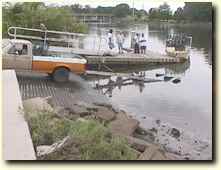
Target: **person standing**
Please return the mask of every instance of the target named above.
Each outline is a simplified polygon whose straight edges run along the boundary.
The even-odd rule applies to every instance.
[[[123,48],[124,38],[122,33],[121,31],[118,35],[117,33],[117,41],[119,52],[119,54],[122,54],[123,52]]]
[[[139,35],[137,32],[134,38],[135,42],[134,49],[134,53],[139,54],[140,50],[139,49]]]
[[[108,43],[109,49],[113,49],[114,48],[113,37],[113,31],[114,30],[110,29],[108,35]]]
[[[146,54],[146,47],[147,39],[146,41],[145,37],[143,32],[140,40],[140,44],[141,54]]]

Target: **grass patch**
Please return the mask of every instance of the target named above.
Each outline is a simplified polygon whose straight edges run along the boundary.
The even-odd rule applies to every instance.
[[[70,135],[76,137],[80,140],[81,144],[79,147],[81,154],[81,159],[84,160],[132,160],[136,159],[136,155],[130,147],[125,139],[121,137],[118,137],[112,136],[108,128],[107,128],[102,124],[94,120],[88,120],[90,121],[81,122],[77,121],[71,125],[70,131]]]
[[[26,119],[28,122],[31,133],[32,138],[34,146],[45,145],[50,145],[59,140],[63,138],[68,135],[70,124],[66,123],[66,121],[55,116],[56,115],[50,112],[42,112],[36,111],[38,112],[29,112],[25,114]]]
[[[133,150],[128,144],[124,138],[112,136],[108,128],[101,123],[95,120],[75,121],[67,119],[58,118],[54,113],[46,112],[36,112],[34,113],[26,112],[26,118],[28,122],[30,128],[31,134],[35,147],[41,145],[50,145],[62,139],[68,135],[74,139],[77,139],[78,145],[75,141],[75,145],[79,151],[81,161],[82,160],[134,160],[137,156]],[[70,149],[74,147],[68,146],[70,147],[60,154],[56,153],[56,158],[53,156],[50,157],[54,159],[70,159],[72,153],[74,153]],[[75,157],[73,154],[73,160]]]

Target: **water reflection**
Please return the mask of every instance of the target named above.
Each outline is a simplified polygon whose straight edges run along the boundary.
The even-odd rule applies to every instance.
[[[184,76],[186,72],[190,67],[190,60],[187,61],[183,63],[168,65],[165,66],[165,74],[175,75],[180,76]]]
[[[212,136],[212,54],[212,26],[208,24],[200,25],[166,25],[162,26],[149,24],[147,25],[130,26],[129,28],[113,28],[115,31],[120,29],[128,31],[128,41],[124,44],[130,46],[129,38],[130,36],[130,31],[135,30],[139,32],[145,32],[148,41],[147,48],[149,50],[164,53],[165,51],[165,42],[169,33],[184,33],[193,37],[192,49],[190,51],[190,62],[180,63],[182,64],[158,65],[150,65],[135,67],[118,67],[114,68],[114,72],[122,72],[126,73],[141,72],[145,72],[145,77],[153,79],[162,80],[160,81],[151,83],[131,80],[124,81],[126,78],[92,76],[86,78],[90,83],[94,87],[107,96],[109,96],[112,103],[129,112],[134,114],[141,121],[143,116],[148,116],[154,119],[160,119],[163,121],[168,122],[187,131],[191,132],[210,140]],[[109,28],[103,28],[102,35],[105,35],[105,31]],[[144,124],[148,124],[144,119]]]
[[[107,97],[112,97],[113,95],[113,91],[117,88],[121,91],[123,86],[124,87],[133,85],[138,88],[138,89],[141,94],[143,92],[145,88],[145,84],[151,83],[162,82],[168,82],[176,84],[181,82],[181,78],[183,77],[190,66],[190,61],[186,61],[186,62],[178,64],[160,65],[152,66],[148,66],[148,69],[144,67],[145,68],[136,67],[133,69],[127,69],[128,77],[112,76],[114,77],[96,76],[85,76],[84,79],[89,80],[93,87],[103,94],[109,96]],[[151,71],[159,69],[160,68],[164,70],[164,72],[156,73],[155,74],[151,76],[150,73]],[[119,72],[120,70],[119,69],[115,69],[115,71]],[[125,70],[124,73],[126,72]]]
[[[112,97],[114,89],[117,88],[121,91],[123,87],[131,85],[133,85],[139,89],[140,93],[142,93],[145,87],[145,83],[150,83],[164,81],[161,79],[156,79],[148,80],[143,77],[142,78],[143,79],[137,80],[132,78],[124,77],[108,77],[110,78],[105,78],[101,81],[94,81],[93,84],[94,84],[93,88],[97,89],[99,91],[103,94],[109,96],[107,97]],[[146,73],[144,72],[138,72],[139,75]],[[141,78],[140,76],[137,76],[137,78]]]

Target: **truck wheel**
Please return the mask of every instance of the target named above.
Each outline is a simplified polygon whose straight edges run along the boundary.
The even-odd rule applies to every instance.
[[[52,73],[47,73],[48,77],[52,77]]]
[[[65,68],[60,68],[56,69],[53,73],[53,77],[54,81],[59,82],[64,82],[68,81],[69,77],[69,70]]]

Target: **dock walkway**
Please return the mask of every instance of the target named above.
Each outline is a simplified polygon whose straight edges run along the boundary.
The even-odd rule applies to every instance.
[[[107,51],[103,50],[98,51],[83,49],[68,48],[60,47],[51,47],[50,49],[50,53],[53,54],[62,54],[63,52],[77,54],[82,56],[86,58],[89,65],[95,65],[103,64],[110,65],[143,65],[151,63],[163,64],[174,63],[181,63],[187,60],[187,58],[181,57],[171,57],[165,54],[163,54],[155,52],[149,50],[144,54],[139,54],[129,53],[119,54],[115,52],[110,52],[109,56]]]
[[[149,52],[148,50],[146,54],[142,54],[126,53],[113,56],[85,56],[88,61],[88,64],[104,64],[127,65],[143,65],[151,63],[165,64],[172,63],[181,63],[187,60],[186,58],[182,57],[171,57],[165,54],[162,54],[150,51]]]

